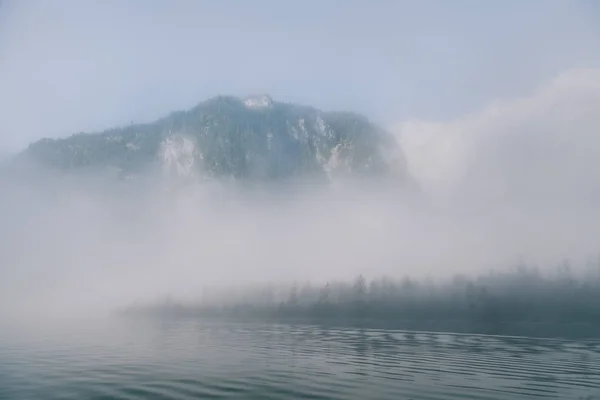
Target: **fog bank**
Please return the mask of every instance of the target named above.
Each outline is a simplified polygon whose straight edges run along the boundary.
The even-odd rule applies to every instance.
[[[244,188],[217,183],[165,189],[159,185],[115,184],[99,179],[95,181],[51,178],[47,174],[44,182],[2,181],[3,200],[0,206],[0,303],[5,313],[27,315],[66,315],[106,311],[129,303],[172,295],[181,298],[199,298],[203,288],[311,281],[317,283],[333,280],[350,280],[361,274],[370,278],[381,276],[444,279],[458,273],[473,275],[496,269],[513,268],[521,259],[552,271],[563,258],[570,257],[577,263],[598,253],[600,233],[597,211],[583,208],[533,212],[490,207],[469,211],[406,201],[395,191],[347,182],[326,187],[306,185],[280,191]]]
[[[208,285],[234,286],[270,282],[351,280],[360,275],[375,279],[382,276],[444,279],[459,273],[474,275],[515,267],[520,261],[539,265],[542,271],[552,271],[565,258],[571,259],[575,268],[598,256],[600,245],[600,164],[600,74],[598,70],[573,70],[564,73],[528,97],[495,103],[477,113],[449,122],[402,122],[395,129],[411,172],[423,191],[419,196],[409,197],[384,182],[337,181],[330,185],[291,184],[283,188],[272,187],[254,188],[229,182],[211,182],[194,185],[179,185],[154,175],[141,182],[113,181],[99,174],[64,176],[36,168],[23,175],[6,169],[0,175],[0,312],[11,314],[54,315],[106,310],[141,299],[158,298],[169,294],[192,298]]]
[[[446,122],[412,120],[403,122],[392,127],[407,156],[410,171],[429,193],[471,205],[493,202],[499,206],[544,207],[578,207],[582,204],[593,207],[600,197],[600,92],[600,69],[572,69],[564,72],[526,96],[493,102],[477,112]]]

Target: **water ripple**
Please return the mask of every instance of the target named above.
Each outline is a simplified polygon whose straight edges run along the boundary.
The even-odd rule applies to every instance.
[[[167,321],[119,321],[58,327],[41,331],[15,329],[11,334],[5,333],[0,341],[0,399],[32,400],[73,399],[223,399],[227,398],[288,399],[465,399],[488,400],[550,398],[563,399],[600,399],[600,341],[577,341],[422,332],[329,328],[320,326],[171,320]]]

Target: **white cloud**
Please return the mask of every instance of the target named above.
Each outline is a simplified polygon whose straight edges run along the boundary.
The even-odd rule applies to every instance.
[[[392,127],[406,153],[409,168],[425,189],[433,193],[448,195],[490,196],[496,199],[518,199],[538,200],[545,197],[589,200],[600,191],[600,69],[574,69],[559,75],[547,85],[528,97],[498,101],[479,112],[448,122],[408,121]]]

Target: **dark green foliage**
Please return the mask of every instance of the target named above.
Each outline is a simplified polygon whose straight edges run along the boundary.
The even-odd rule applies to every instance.
[[[320,287],[306,284],[276,291],[274,287],[269,287],[270,296],[265,296],[265,290],[251,290],[241,299],[230,298],[225,301],[206,301],[200,304],[184,306],[180,305],[182,314],[220,316],[265,317],[281,319],[306,319],[324,322],[350,319],[376,325],[397,323],[399,327],[408,327],[418,329],[477,331],[483,333],[552,335],[557,326],[562,326],[570,334],[584,325],[587,332],[600,330],[600,268],[596,265],[589,267],[587,276],[576,279],[563,264],[554,275],[542,275],[535,268],[521,267],[507,273],[493,273],[470,280],[463,276],[456,276],[453,281],[441,284],[414,281],[408,278],[397,280],[386,277],[368,281],[361,275],[354,282],[329,282]],[[142,309],[149,313],[169,312],[159,306],[150,306]]]
[[[377,174],[404,173],[403,158],[399,157],[401,163],[392,165],[382,152],[391,150],[401,154],[394,138],[359,115],[348,113],[327,113],[308,107],[275,102],[261,108],[247,107],[242,100],[234,97],[221,96],[203,102],[190,110],[177,112],[150,124],[137,124],[93,134],[77,134],[65,139],[44,139],[29,146],[25,154],[43,164],[66,170],[75,170],[83,168],[115,168],[125,175],[138,172],[160,163],[161,147],[167,137],[184,137],[194,143],[194,171],[204,176],[225,176],[240,179],[272,180],[302,175],[325,175],[329,167],[328,163],[334,153],[344,167],[357,174]]]

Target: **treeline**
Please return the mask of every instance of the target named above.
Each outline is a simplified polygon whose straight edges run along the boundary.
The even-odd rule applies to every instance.
[[[351,282],[331,282],[318,286],[308,283],[286,286],[268,285],[240,290],[205,292],[201,301],[184,303],[173,300],[160,301],[154,304],[129,308],[128,312],[172,315],[263,317],[282,319],[301,318],[327,320],[346,319],[392,323],[422,322],[420,326],[439,326],[451,321],[459,321],[490,326],[506,323],[558,323],[600,325],[600,265],[589,269],[586,274],[575,277],[568,263],[564,263],[554,275],[542,274],[537,268],[522,266],[509,272],[491,273],[472,280],[462,275],[445,282],[419,281],[408,278],[394,279],[386,277],[370,280],[360,276]]]

